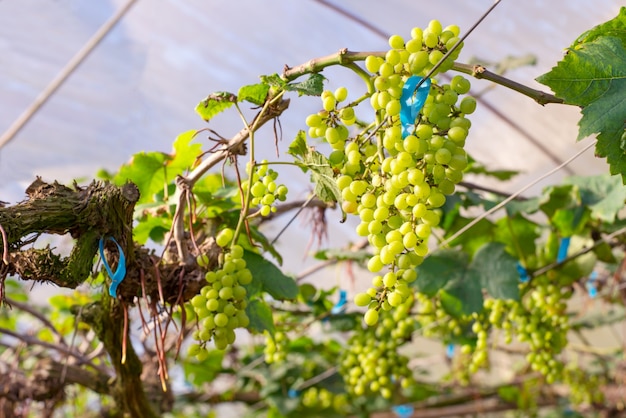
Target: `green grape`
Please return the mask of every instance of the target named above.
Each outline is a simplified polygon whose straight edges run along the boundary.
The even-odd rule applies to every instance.
[[[367,306],[371,301],[371,297],[366,293],[360,293],[355,296],[355,297],[354,301],[357,306]]]
[[[216,239],[216,243],[221,247],[226,247],[232,240],[234,236],[234,232],[233,230],[229,228],[224,228],[226,229],[223,229],[217,234]]]
[[[244,310],[247,303],[246,297],[247,293],[243,286],[252,282],[252,276],[243,258],[244,252],[242,247],[238,245],[232,245],[229,252],[223,254],[221,267],[214,271],[205,272],[205,276],[207,284],[202,288],[199,295],[194,296],[191,300],[191,305],[198,319],[199,327],[199,332],[193,334],[200,346],[204,347],[208,341],[212,340],[216,348],[224,349],[235,341],[234,328],[249,326],[249,319]],[[222,243],[231,241],[234,235],[232,230],[224,229],[217,235],[216,240],[223,240]]]
[[[465,97],[461,102],[459,106],[459,110],[463,113],[466,114],[470,114],[474,112],[476,108],[476,101],[474,98],[470,97]]]

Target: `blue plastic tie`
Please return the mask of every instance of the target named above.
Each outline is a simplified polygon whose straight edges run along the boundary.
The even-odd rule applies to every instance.
[[[125,256],[121,246],[119,244],[113,237],[108,237],[107,239],[111,240],[117,245],[119,253],[119,259],[117,268],[115,272],[113,273],[105,257],[104,252],[104,246],[105,238],[100,238],[99,243],[99,248],[100,256],[102,260],[104,266],[108,274],[111,279],[111,284],[109,287],[109,295],[115,298],[117,297],[117,288],[120,283],[124,280],[126,273],[126,267]]]
[[[597,271],[594,270],[590,275],[586,284],[587,289],[590,297],[593,298],[597,297],[598,292],[595,281],[596,282],[598,275]]]
[[[331,308],[331,314],[335,315],[340,314],[345,312],[347,308],[347,291],[343,290],[340,290],[339,299],[335,305]]]
[[[299,397],[300,393],[300,391],[292,388],[288,390],[288,397],[292,399]]]
[[[561,239],[558,251],[557,258],[556,262],[561,262],[565,260],[567,257],[567,255],[570,243],[570,237],[565,237]]]
[[[423,107],[428,96],[431,86],[431,80],[429,79],[425,80],[416,91],[415,88],[422,79],[422,77],[416,76],[411,76],[406,81],[403,87],[402,93],[400,101],[401,106],[400,115],[400,119],[402,126],[402,137],[403,139],[412,134],[414,130],[416,120],[420,111]]]
[[[455,345],[450,343],[450,344],[447,345],[446,350],[446,356],[450,359],[452,359],[454,357],[455,349]]]
[[[409,418],[413,415],[414,411],[414,408],[410,405],[397,405],[392,407],[392,412],[393,410],[394,414],[400,418]]]
[[[520,262],[517,262],[516,266],[518,273],[520,277],[520,281],[523,283],[525,283],[529,281],[529,276],[526,269],[522,266]]]

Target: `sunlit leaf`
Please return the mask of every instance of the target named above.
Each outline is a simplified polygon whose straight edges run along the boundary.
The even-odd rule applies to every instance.
[[[259,255],[250,251],[245,251],[244,258],[248,268],[251,272],[255,281],[261,281],[263,290],[269,294],[274,298],[279,300],[294,299],[298,296],[299,289],[294,279],[283,274],[275,265]]]
[[[269,91],[270,87],[267,83],[260,83],[259,84],[247,85],[240,88],[237,95],[237,100],[241,102],[242,101],[247,101],[257,105],[263,105]]]
[[[229,108],[237,101],[237,96],[228,92],[216,92],[208,96],[197,105],[195,109],[198,114],[207,122],[216,115]]]

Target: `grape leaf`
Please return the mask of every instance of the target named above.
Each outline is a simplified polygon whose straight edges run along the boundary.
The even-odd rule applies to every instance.
[[[222,371],[222,364],[225,352],[221,350],[208,350],[208,355],[206,359],[202,361],[198,361],[194,359],[188,358],[183,362],[183,370],[187,381],[197,386],[213,381],[218,374]]]
[[[299,289],[293,278],[284,275],[275,265],[259,255],[250,251],[244,251],[244,260],[246,261],[247,267],[251,272],[255,281],[261,281],[263,290],[269,294],[274,298],[278,300],[293,299],[298,295]]]
[[[260,83],[259,84],[247,85],[240,88],[237,95],[237,99],[239,102],[243,101],[247,101],[257,105],[263,105],[269,91],[270,87],[267,83]]]
[[[581,121],[580,119],[578,140],[593,134],[597,134],[596,155],[607,158],[611,174],[621,174],[623,182],[626,182],[626,154],[620,146],[620,139],[624,129],[624,121],[626,114],[626,51],[619,37],[601,36],[590,42],[581,43],[576,49],[570,49],[563,59],[549,72],[537,78],[537,81],[550,87],[558,97],[564,99],[565,103],[583,107]]]
[[[140,194],[139,204],[152,201],[154,194],[163,189],[166,182],[166,169],[165,171],[166,162],[172,158],[168,155],[161,152],[141,152],[133,156],[129,163],[123,165],[118,173],[114,176],[114,183],[120,186],[129,180],[136,184],[139,190]]]
[[[197,133],[197,130],[189,130],[178,135],[173,144],[173,148],[172,159],[167,162],[168,174],[168,181],[172,180],[177,176],[193,166],[202,151],[202,145],[199,143],[192,144],[191,142],[195,137]]]
[[[540,235],[538,225],[522,216],[521,214],[518,214],[502,218],[496,222],[495,240],[506,245],[506,248],[510,254],[517,254],[519,258],[534,255],[536,251],[536,247],[535,242]],[[522,254],[519,254],[520,250]]]
[[[334,177],[334,173],[327,158],[317,151],[312,151],[308,166],[311,170],[311,180],[315,185],[314,193],[322,200],[327,203],[341,201],[341,192],[338,187]]]
[[[308,79],[302,82],[290,84],[285,85],[285,89],[290,91],[294,91],[298,92],[299,96],[305,95],[314,96],[320,96],[324,90],[323,83],[326,78],[322,75],[318,73],[312,73]]]
[[[300,130],[290,145],[288,149],[287,153],[299,159],[304,160],[307,156],[309,152],[309,148],[306,141],[306,135],[304,131]],[[301,166],[302,170],[306,172],[307,168],[306,166]]]
[[[229,108],[237,101],[237,96],[228,92],[217,92],[209,95],[196,106],[195,111],[207,122],[216,115]]]
[[[578,185],[582,203],[591,209],[591,216],[606,222],[613,222],[621,209],[623,209],[626,198],[626,187],[622,185],[618,178],[605,175],[600,175],[596,176],[574,176],[564,179],[566,184]]]
[[[493,297],[499,299],[509,299],[520,300],[519,287],[519,274],[516,267],[517,260],[510,255],[505,250],[505,245],[500,243],[488,243],[480,248],[476,253],[469,267],[474,270],[480,278],[480,282],[483,288]]]
[[[275,87],[283,88],[285,87],[287,83],[281,76],[276,73],[268,75],[261,75],[260,78],[261,82],[270,86]]]
[[[445,287],[448,282],[460,279],[464,276],[468,265],[468,256],[461,252],[454,250],[440,250],[432,253],[421,265],[416,268],[418,275],[417,280],[413,282],[413,286],[416,286],[420,292],[432,297],[441,289]]]
[[[295,138],[290,145],[287,152],[296,158],[295,163],[305,172],[311,170],[311,180],[315,187],[314,193],[324,202],[341,202],[341,193],[336,183],[333,170],[327,158],[312,147],[309,147],[306,141],[306,136],[304,131],[299,131]]]
[[[114,183],[120,185],[130,180],[136,184],[140,192],[140,198],[137,205],[154,201],[154,195],[164,190],[165,187],[179,175],[192,166],[201,152],[201,144],[190,144],[196,133],[195,129],[181,134],[174,141],[172,154],[168,154],[160,152],[142,152],[134,155],[129,163],[123,165],[113,179]]]
[[[475,312],[480,312],[483,308],[483,299],[480,276],[473,268],[470,267],[465,269],[464,274],[454,280],[450,281],[440,293],[442,305],[447,312],[453,316],[458,317],[462,315],[470,315]]]
[[[613,19],[596,26],[590,30],[585,32],[572,44],[572,48],[576,48],[580,46],[580,44],[590,42],[602,36],[610,36],[619,38],[624,46],[626,43],[626,7],[622,7],[617,17]]]
[[[172,221],[169,217],[159,216],[147,216],[140,220],[133,229],[133,240],[141,244],[145,244],[148,239],[152,239],[155,243],[161,243],[165,235],[171,228]]]
[[[245,309],[247,315],[250,321],[248,328],[249,330],[261,333],[266,330],[270,332],[273,336],[275,329],[271,308],[267,303],[261,300],[256,299],[249,302]]]

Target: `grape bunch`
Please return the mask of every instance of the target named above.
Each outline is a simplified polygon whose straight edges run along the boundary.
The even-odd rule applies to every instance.
[[[340,358],[339,371],[347,385],[349,392],[356,396],[361,396],[374,394],[389,399],[398,385],[404,388],[409,387],[413,381],[412,373],[408,365],[408,358],[398,353],[398,348],[410,340],[415,324],[409,313],[413,304],[413,300],[410,296],[405,302],[392,312],[383,311],[379,326],[372,328],[358,328],[348,342]]]
[[[320,412],[320,416],[325,415],[324,412],[331,416],[338,414],[345,417],[349,408],[349,405],[347,397],[345,393],[334,393],[322,387],[318,388],[314,386],[304,390],[302,394],[302,405],[309,409],[314,409]]]
[[[364,63],[371,76],[370,103],[376,113],[378,131],[371,125],[351,138],[347,127],[355,122],[354,103],[339,107],[348,94],[344,88],[322,93],[323,111],[308,117],[309,135],[314,138],[323,138],[334,148],[328,159],[338,174],[336,181],[342,197],[342,208],[346,213],[358,215],[361,221],[356,230],[359,235],[366,237],[375,252],[368,262],[368,270],[377,274],[370,290],[355,296],[357,306],[368,306],[364,321],[370,326],[377,323],[380,309],[389,310],[402,304],[410,295],[409,284],[417,278],[414,269],[428,252],[428,240],[434,227],[438,226],[447,195],[454,193],[455,187],[462,179],[468,161],[464,146],[471,123],[465,116],[474,112],[477,103],[473,97],[459,98],[470,90],[470,82],[460,75],[454,76],[449,84],[438,84],[434,79],[429,93],[413,127],[403,129],[400,119],[402,89],[407,78],[414,75],[423,75],[436,64],[458,39],[459,29],[454,25],[444,29],[438,21],[431,21],[426,29],[414,29],[410,40],[406,42],[398,35],[392,36],[389,41],[391,48],[384,56],[368,56]],[[450,68],[459,48],[439,69],[443,71]]]
[[[268,167],[268,161],[264,160],[260,163],[255,165],[251,179],[252,183],[250,191],[252,197],[250,203],[253,206],[260,206],[260,215],[267,216],[271,213],[276,212],[276,207],[272,205],[277,201],[285,202],[288,190],[286,186],[276,184],[278,173]],[[248,191],[249,181],[242,182],[242,190]],[[249,171],[249,162],[246,168]]]
[[[264,331],[265,338],[264,355],[266,363],[270,364],[273,363],[279,363],[286,358],[288,350],[289,342],[285,333],[279,331],[275,332],[273,336],[267,331]]]
[[[200,343],[192,346],[190,353],[202,353],[201,348],[206,347],[206,342],[213,340],[215,347],[222,350],[235,341],[235,329],[239,327],[248,327],[249,319],[245,311],[247,303],[245,286],[252,282],[252,274],[247,268],[243,256],[244,252],[242,247],[238,245],[230,245],[234,236],[234,231],[228,227],[220,231],[216,237],[216,242],[225,251],[223,255],[223,262],[217,270],[206,272],[205,277],[207,284],[201,289],[200,293],[190,300],[198,319],[198,329],[194,333],[194,338]],[[197,260],[200,267],[207,267],[207,256],[200,255]]]

